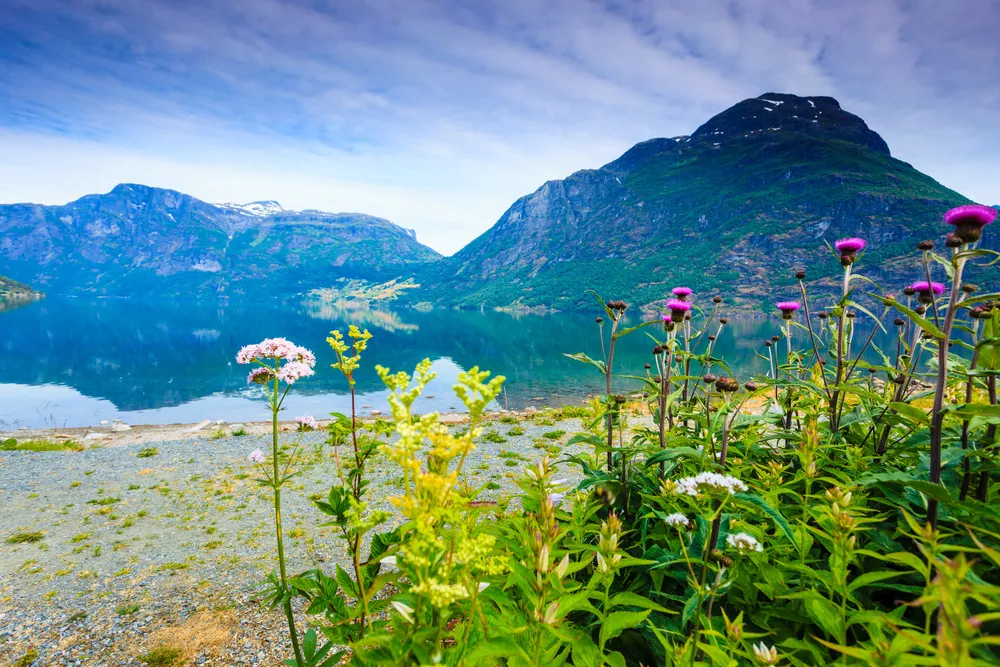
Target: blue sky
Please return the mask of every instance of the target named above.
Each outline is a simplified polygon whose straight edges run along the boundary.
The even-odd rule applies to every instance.
[[[1000,0],[670,0],[590,2],[583,0],[0,0],[0,202],[60,203],[128,181],[168,187],[214,202],[276,199],[287,208],[366,212],[417,230],[419,240],[449,255],[493,224],[513,201],[549,180],[609,162],[639,140],[691,133],[702,121],[742,99],[771,91],[834,96],[884,137],[895,155],[979,202],[1000,204]]]

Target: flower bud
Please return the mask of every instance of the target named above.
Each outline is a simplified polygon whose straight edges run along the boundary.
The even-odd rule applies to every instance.
[[[721,296],[714,296],[712,299],[713,303],[718,304],[722,302],[722,300]]]
[[[759,386],[756,382],[749,381],[744,384],[744,388],[749,392],[753,392],[757,390]]]
[[[973,293],[978,290],[978,286],[974,284],[968,283],[964,283],[960,286],[962,291],[969,294]]]
[[[801,280],[802,280],[806,277],[805,271],[801,269],[797,271],[795,275],[796,279]]]
[[[719,318],[719,323],[723,325],[727,324],[728,322],[728,318],[722,317],[723,318]]]
[[[714,375],[710,373],[706,374],[703,378],[703,382],[707,384],[711,384],[715,382],[718,378]]]
[[[949,248],[958,248],[963,245],[964,241],[955,234],[950,232],[946,237],[945,242],[945,246]]]
[[[894,319],[894,324],[898,327],[902,327],[905,323],[905,321],[901,318],[898,317]]]
[[[934,242],[931,240],[924,240],[918,243],[918,249],[922,251],[926,251],[933,250],[934,246]]]

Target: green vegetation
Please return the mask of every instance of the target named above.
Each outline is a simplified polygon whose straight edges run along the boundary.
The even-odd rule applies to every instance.
[[[167,645],[161,645],[141,656],[139,660],[143,663],[152,667],[174,667],[181,664],[183,660],[183,654],[181,650]]]
[[[147,447],[140,450],[136,453],[136,458],[149,458],[155,456],[159,454],[158,448],[154,447]]]
[[[7,451],[28,451],[37,452],[70,451],[79,452],[85,449],[84,445],[72,440],[60,440],[54,441],[42,439],[35,439],[19,441],[13,438],[9,438],[0,443],[0,450]]]
[[[44,539],[44,533],[40,531],[35,531],[20,529],[5,540],[9,544],[37,543]]]

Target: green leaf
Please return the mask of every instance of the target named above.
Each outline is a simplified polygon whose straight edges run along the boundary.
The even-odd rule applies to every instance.
[[[791,542],[796,545],[795,536],[789,524],[782,514],[772,507],[762,498],[756,494],[738,493],[732,497],[737,500],[753,506],[759,509],[769,516]]]
[[[886,305],[896,309],[905,314],[922,329],[938,340],[945,338],[943,332],[931,322],[896,300],[883,297],[870,293],[868,295]]]
[[[664,613],[672,613],[665,608],[657,604],[638,594],[626,591],[615,595],[609,600],[608,609],[618,606],[633,606],[645,609],[658,611]]]
[[[930,425],[930,418],[924,411],[914,406],[907,403],[897,402],[893,402],[888,406],[902,416],[906,417],[925,425]]]
[[[840,639],[844,632],[843,621],[840,615],[839,609],[830,601],[817,595],[806,600],[805,601],[806,610],[809,615],[828,635],[836,639]]]
[[[604,642],[617,636],[626,629],[638,627],[643,622],[650,612],[648,609],[641,611],[618,611],[608,614],[601,626],[601,636]]]
[[[900,576],[907,573],[902,572],[886,571],[875,571],[871,572],[867,572],[849,581],[848,591],[852,592],[860,588],[882,581]]]
[[[604,362],[593,359],[584,353],[578,353],[572,354],[564,353],[564,356],[581,362],[590,364],[599,370],[602,375],[606,374],[606,368]]]

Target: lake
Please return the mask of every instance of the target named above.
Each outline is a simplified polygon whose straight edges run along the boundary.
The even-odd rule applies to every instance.
[[[476,365],[507,377],[506,390],[497,407],[514,409],[578,403],[581,399],[603,391],[603,377],[593,367],[564,357],[564,353],[583,352],[600,359],[601,347],[593,314],[511,314],[502,312],[346,310],[330,306],[168,301],[127,299],[50,298],[0,315],[0,429],[86,426],[117,418],[130,423],[160,424],[220,420],[232,422],[268,419],[268,412],[259,388],[246,386],[248,367],[235,364],[234,355],[242,345],[281,335],[313,350],[318,357],[317,375],[296,383],[286,402],[285,420],[307,413],[322,418],[332,411],[349,412],[349,396],[344,378],[328,366],[336,359],[325,341],[330,329],[345,330],[351,323],[370,330],[373,335],[357,376],[360,412],[387,411],[386,391],[372,368],[376,363],[409,373],[422,358],[432,359],[437,376],[418,403],[421,411],[461,409],[451,389],[458,372]],[[740,379],[766,372],[762,341],[781,330],[779,318],[765,319],[730,319],[717,343],[716,354],[731,363]],[[653,344],[645,332],[664,334],[656,325],[621,338],[615,357],[616,390],[625,391],[640,386],[622,375],[642,375]],[[639,323],[639,313],[630,313],[628,325]]]

